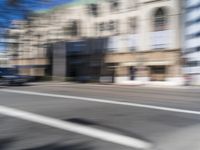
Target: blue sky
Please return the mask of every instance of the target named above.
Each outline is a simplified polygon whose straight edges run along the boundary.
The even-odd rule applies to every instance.
[[[0,0],[0,33],[2,33],[4,28],[9,28],[12,21],[12,20],[21,19],[25,18],[25,15],[27,11],[41,11],[51,9],[57,6],[75,1],[76,0],[20,0],[22,3],[23,4],[19,7],[14,7],[8,6],[7,0]],[[5,45],[4,43],[0,43],[0,51],[2,51],[5,49]],[[1,34],[0,37],[1,38],[2,38]]]

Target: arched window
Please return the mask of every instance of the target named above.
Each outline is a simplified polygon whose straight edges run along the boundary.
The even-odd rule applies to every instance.
[[[167,10],[164,8],[157,8],[154,13],[153,18],[154,16],[154,29],[155,31],[159,31],[166,30],[167,28],[168,17]]]

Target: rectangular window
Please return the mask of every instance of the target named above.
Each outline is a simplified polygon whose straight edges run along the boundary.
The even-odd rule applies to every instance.
[[[89,15],[91,15],[97,17],[99,14],[98,9],[98,5],[96,4],[89,4],[88,7],[88,11]]]
[[[152,38],[151,36],[152,42],[152,49],[167,49],[169,46],[170,40],[169,36],[170,38],[170,34],[169,30],[164,30],[166,31],[160,31],[152,32]]]
[[[67,32],[66,30],[67,35],[74,36],[78,36],[80,34],[79,25],[80,27],[80,22],[75,20],[71,21],[70,21],[67,26],[66,28]]]
[[[132,18],[128,18],[128,33],[136,33],[137,24],[137,20],[136,17],[130,17]]]
[[[110,8],[111,12],[115,12],[119,11],[120,4],[119,0],[109,0],[110,4]]]

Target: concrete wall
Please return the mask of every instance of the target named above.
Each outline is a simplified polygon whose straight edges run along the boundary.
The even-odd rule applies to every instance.
[[[61,43],[55,43],[53,47],[53,63],[52,61],[53,65],[52,63],[53,67],[53,79],[56,80],[65,80],[66,74],[66,68],[67,70],[66,63],[66,46],[64,42],[59,42]]]

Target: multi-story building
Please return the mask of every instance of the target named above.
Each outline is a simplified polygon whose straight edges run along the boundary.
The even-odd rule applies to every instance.
[[[34,19],[32,15],[29,19],[30,20],[23,21],[25,20],[17,20],[13,21],[12,25],[9,31],[8,32],[9,39],[12,39],[13,43],[9,43],[9,47],[8,51],[12,57],[10,61],[11,61],[11,64],[17,68],[19,73],[23,75],[29,75],[37,77],[41,77],[45,75],[49,65],[49,62],[46,56],[46,49],[43,44],[44,42],[41,36],[40,35],[40,31],[38,30],[41,30],[42,26],[37,26],[33,21]],[[46,30],[42,30],[43,33]]]
[[[180,25],[180,0],[161,0],[157,1],[153,0],[96,0],[79,0],[47,12],[38,13],[39,17],[33,20],[37,26],[32,28],[33,31],[32,35],[40,34],[36,39],[43,39],[44,41],[41,45],[52,45],[53,52],[52,56],[59,56],[55,53],[57,48],[59,52],[63,49],[62,57],[65,54],[67,59],[64,61],[58,61],[68,65],[61,65],[56,67],[65,67],[66,76],[76,76],[77,74],[86,76],[87,72],[80,74],[80,69],[93,71],[97,73],[101,76],[99,80],[103,80],[111,78],[117,83],[127,83],[142,82],[161,81],[168,84],[181,84],[182,80],[181,63],[180,58],[181,54]],[[47,52],[49,46],[43,47],[44,51],[31,49],[30,53],[40,52],[43,53]],[[68,46],[61,46],[58,48],[52,43],[64,43]],[[82,63],[88,59],[93,60],[87,63]],[[53,68],[55,68],[58,63],[53,63]],[[95,55],[88,55],[95,51],[100,53],[92,53]],[[46,21],[46,23],[42,28],[41,24]],[[87,51],[87,55],[82,53],[82,51]],[[100,54],[98,58],[95,58],[96,54]],[[76,53],[73,56],[68,53]],[[54,62],[59,62],[53,58]],[[30,40],[34,39],[32,36]]]
[[[10,67],[9,60],[9,58],[7,54],[3,52],[0,52],[0,68],[9,67]]]
[[[109,24],[112,28],[112,20],[115,25],[115,30],[109,35],[110,39],[108,52],[106,56],[106,63],[113,67],[113,71],[115,75],[115,82],[123,83],[124,82],[129,82],[133,80],[145,82],[154,81],[166,81],[165,83],[173,84],[182,83],[182,77],[181,69],[180,58],[180,20],[179,15],[180,9],[178,0],[163,0],[159,1],[146,0],[142,0],[138,1],[110,1],[104,4],[108,8],[107,12],[104,6],[104,14],[100,15],[97,19],[94,19],[95,23],[97,20],[100,22],[99,27],[100,36],[104,36],[107,35],[107,30],[110,29],[105,27],[102,29],[103,24]]]
[[[185,74],[190,76],[191,84],[200,85],[200,0],[192,0],[194,1],[189,0],[185,0],[185,13],[184,17],[185,23],[185,32],[184,45],[183,52],[185,59],[185,65],[184,70]]]

